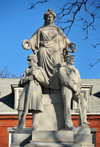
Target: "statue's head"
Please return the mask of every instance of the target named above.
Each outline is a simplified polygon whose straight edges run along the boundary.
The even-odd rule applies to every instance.
[[[67,63],[72,65],[73,63],[74,65],[74,55],[67,55],[63,58],[65,58],[65,60]]]
[[[37,61],[37,56],[32,54],[30,55],[29,55],[27,59],[29,64],[29,68],[30,67],[35,64],[37,64],[38,60]]]
[[[50,25],[48,24],[53,24],[55,19],[56,15],[53,11],[52,9],[48,9],[44,15],[45,24]]]

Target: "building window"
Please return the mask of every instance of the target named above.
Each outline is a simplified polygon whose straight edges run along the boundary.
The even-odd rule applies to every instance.
[[[81,94],[84,98],[87,104],[87,111],[88,109],[88,100],[90,94],[91,96],[93,84],[89,85],[90,84],[83,84],[81,88]],[[78,103],[74,101],[74,108],[75,110],[79,110],[79,104]]]
[[[23,90],[23,87],[18,87],[18,85],[17,84],[13,84],[12,86],[11,84],[12,91],[14,94],[14,109],[16,109],[17,111],[18,107],[19,98]]]
[[[18,109],[18,105],[20,96],[23,90],[23,88],[15,88],[14,91],[14,109]]]

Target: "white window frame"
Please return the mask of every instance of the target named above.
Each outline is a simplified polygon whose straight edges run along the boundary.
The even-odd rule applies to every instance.
[[[86,100],[87,106],[87,110],[88,108],[88,101],[89,93],[89,89],[81,89],[81,93],[83,91],[85,93],[84,98]],[[79,105],[76,101],[74,105],[75,106],[75,110],[79,110]]]
[[[93,84],[82,84],[81,91],[84,91],[85,93],[84,97],[87,103],[87,111],[88,109],[88,101],[89,95],[93,94],[92,93],[92,90]],[[79,107],[77,106],[79,106],[77,102],[74,101],[74,108],[75,110],[79,110]]]
[[[21,92],[20,94],[18,93],[23,91],[23,88],[19,87],[21,88],[14,88],[14,109],[16,109],[17,111],[19,99]]]

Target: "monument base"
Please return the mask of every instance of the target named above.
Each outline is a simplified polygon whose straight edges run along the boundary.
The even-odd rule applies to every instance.
[[[62,146],[71,147],[94,147],[94,145],[92,143],[92,135],[90,129],[91,128],[87,125],[85,125],[74,127],[69,130],[65,130],[64,119],[64,109],[63,102],[62,98],[60,94],[44,94],[43,97],[43,101],[44,109],[43,113],[38,114],[36,120],[38,127],[38,131],[33,131],[32,128],[27,128],[16,130],[16,131],[8,129],[9,133],[13,134],[12,135],[12,139],[11,146],[9,147],[64,147]]]
[[[92,144],[92,134],[90,134],[90,127],[86,125],[82,126],[80,126],[72,128],[72,130],[68,130],[52,131],[32,131],[31,128],[27,128],[18,130],[13,134],[13,144],[12,142],[11,147],[66,147],[94,147],[94,144]]]
[[[33,132],[32,128],[28,128],[20,129],[15,130],[11,128],[8,128],[9,134],[10,134],[10,138],[11,138],[9,143],[10,145],[10,147],[24,147],[24,145],[30,143],[30,141],[32,138],[32,130]]]
[[[77,145],[70,143],[62,143],[64,142],[58,143],[50,143],[52,142],[48,143],[42,142],[44,143],[31,143],[27,145],[24,146],[27,147],[82,147],[81,145],[75,144]]]
[[[74,139],[74,132],[70,130],[71,131],[33,131],[32,134],[32,139],[30,143],[24,146],[27,147],[61,147],[65,146],[72,147],[81,147],[80,145],[76,145]]]

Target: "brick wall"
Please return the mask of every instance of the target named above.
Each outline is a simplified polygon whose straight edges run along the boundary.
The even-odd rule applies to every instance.
[[[18,121],[18,116],[16,115],[0,115],[0,147],[8,147],[9,141],[9,132],[7,130],[8,127],[13,127],[17,125]],[[96,137],[96,147],[100,147],[100,115],[94,115],[96,116],[92,115],[88,115],[87,120],[91,123],[90,126],[92,128],[97,128]],[[32,116],[30,115],[29,114],[26,118],[26,127],[30,127],[32,123]],[[72,118],[74,126],[77,126],[78,124],[78,116],[76,115],[72,115]]]

